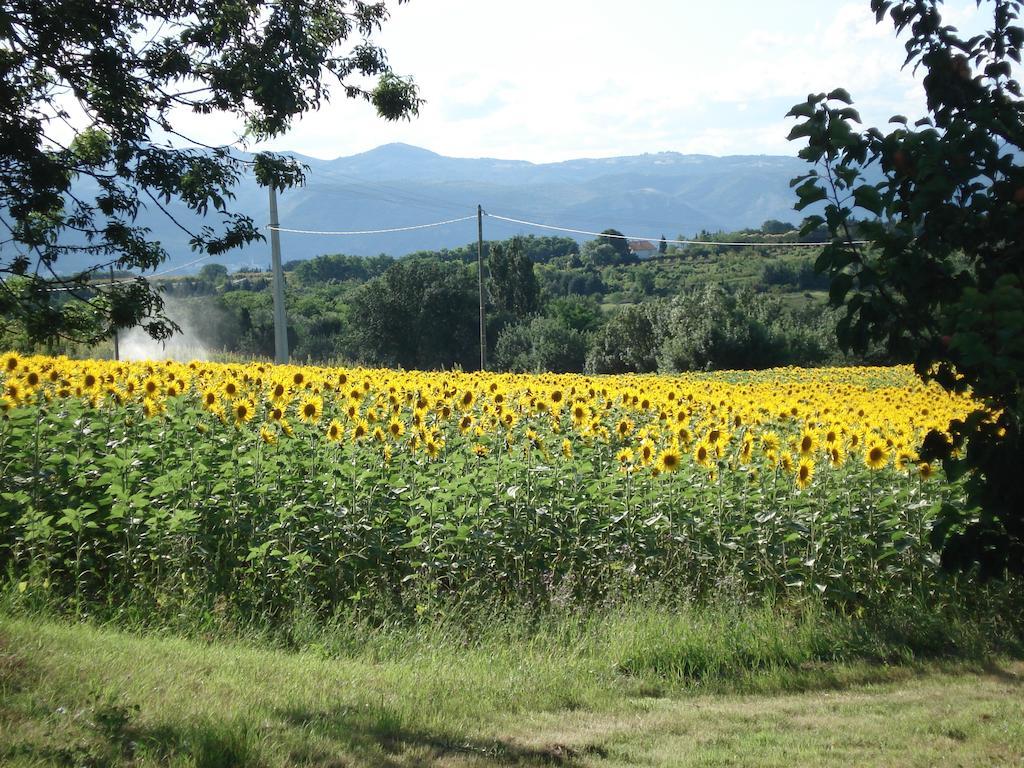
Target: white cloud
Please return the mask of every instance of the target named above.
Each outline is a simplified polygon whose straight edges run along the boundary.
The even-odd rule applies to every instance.
[[[400,5],[391,0],[392,16],[379,36],[397,73],[413,75],[427,101],[419,117],[409,122],[384,123],[368,104],[345,99],[340,92],[317,113],[308,115],[268,146],[329,158],[359,152],[390,141],[404,141],[450,155],[504,157],[540,161],[670,150],[713,153],[794,153],[797,148],[784,140],[790,126],[782,116],[807,94],[843,86],[852,93],[867,124],[880,124],[897,111],[913,117],[923,113],[923,95],[911,72],[901,69],[905,52],[888,19],[878,25],[864,0],[776,0],[772,3],[737,0],[712,4],[680,3],[673,0],[638,0],[627,7],[614,0],[526,0],[502,4],[472,0],[422,0]],[[241,127],[226,120],[182,114],[183,131],[206,143],[233,141]],[[946,19],[964,28],[976,28],[982,20],[973,0],[947,2]]]

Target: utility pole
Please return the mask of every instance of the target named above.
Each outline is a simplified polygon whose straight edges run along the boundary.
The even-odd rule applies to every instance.
[[[269,187],[269,201],[273,279],[272,277],[275,342],[275,363],[285,365],[288,361],[288,349],[283,276],[281,258],[278,213],[275,185],[272,181]]]
[[[482,206],[478,204],[478,210],[477,214],[478,224],[478,271],[479,305],[480,345],[480,371],[486,370],[486,337],[485,314],[484,285],[483,253]]]
[[[113,328],[113,345],[115,361],[119,361],[119,347],[118,330],[115,324]],[[112,264],[109,269],[110,285],[114,286],[114,274]]]

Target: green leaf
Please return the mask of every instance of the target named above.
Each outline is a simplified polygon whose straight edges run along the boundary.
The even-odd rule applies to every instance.
[[[865,184],[855,188],[853,193],[855,204],[860,207],[870,211],[876,215],[881,215],[883,204],[881,196],[878,190],[873,186]]]
[[[830,100],[837,100],[849,105],[852,104],[852,99],[849,93],[843,88],[837,88],[828,93],[827,98]]]
[[[837,306],[842,305],[846,296],[853,284],[853,277],[845,273],[839,273],[832,276],[829,291],[830,301]]]

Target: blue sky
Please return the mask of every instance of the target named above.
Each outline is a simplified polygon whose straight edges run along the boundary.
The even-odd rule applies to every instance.
[[[417,119],[386,125],[368,105],[347,100],[338,93],[328,105],[298,122],[288,134],[267,145],[325,158],[354,154],[386,142],[401,141],[453,156],[514,158],[540,162],[664,151],[717,154],[795,154],[799,147],[784,141],[791,124],[783,115],[810,92],[846,87],[868,125],[883,123],[893,114],[923,115],[922,89],[909,71],[901,71],[904,49],[888,21],[876,25],[867,0],[720,0],[713,2],[638,0],[628,3],[605,0],[525,0],[501,3],[486,0],[415,0],[401,5],[392,2],[392,15],[379,39],[397,73],[414,76],[427,103]],[[946,20],[971,33],[984,21],[973,0],[946,0]],[[194,130],[207,140],[231,140],[198,121]]]

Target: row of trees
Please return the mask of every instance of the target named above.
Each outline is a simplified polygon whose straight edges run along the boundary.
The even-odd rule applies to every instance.
[[[698,264],[687,261],[612,265],[603,268],[570,266],[579,253],[594,247],[565,238],[517,238],[485,244],[489,368],[514,371],[573,371],[610,372],[759,367],[788,364],[815,365],[842,359],[834,343],[834,319],[816,302],[793,293],[807,264],[757,256],[734,255],[735,265],[745,266],[752,282],[737,281],[733,287],[714,259]],[[436,252],[418,252],[402,259],[330,255],[286,265],[290,347],[296,360],[343,361],[409,368],[475,368],[479,363],[478,297],[475,247]],[[174,316],[183,318],[207,347],[248,355],[269,356],[274,352],[269,273],[230,273],[220,265],[206,265],[197,276],[168,282],[165,297]]]

